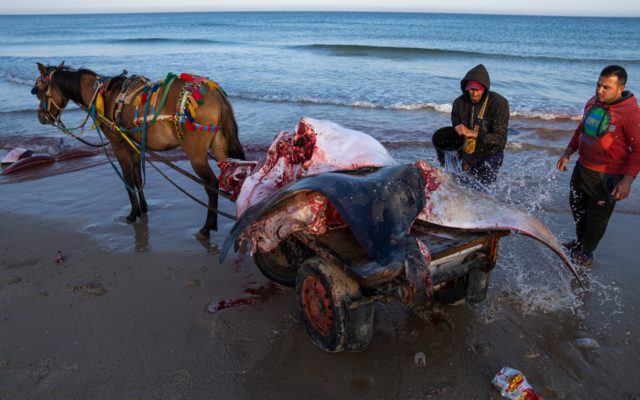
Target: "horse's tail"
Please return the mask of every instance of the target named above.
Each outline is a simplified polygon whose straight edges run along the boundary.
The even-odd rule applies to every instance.
[[[224,93],[218,88],[218,96],[221,100],[221,111],[219,124],[222,126],[222,131],[224,132],[228,147],[227,149],[228,157],[243,160],[246,158],[238,136],[238,126],[234,114],[233,107]]]

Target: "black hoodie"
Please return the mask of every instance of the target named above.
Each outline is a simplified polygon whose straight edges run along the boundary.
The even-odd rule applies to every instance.
[[[453,127],[462,123],[468,128],[472,130],[477,123],[479,128],[475,150],[472,156],[484,156],[497,153],[504,150],[507,140],[509,113],[509,105],[506,99],[498,93],[490,91],[490,80],[488,72],[483,64],[479,64],[467,72],[461,83],[462,95],[455,99],[452,108],[451,118]],[[466,83],[471,80],[481,83],[486,89],[480,102],[476,104],[472,103],[465,89]],[[489,98],[483,120],[477,118],[487,95]]]

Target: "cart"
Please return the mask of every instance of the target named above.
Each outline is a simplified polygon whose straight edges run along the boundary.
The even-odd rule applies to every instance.
[[[283,240],[278,247],[269,252],[255,252],[254,257],[255,264],[267,278],[280,284],[295,288],[297,302],[306,331],[317,346],[328,352],[359,351],[366,349],[372,343],[375,302],[399,301],[410,307],[425,305],[430,302],[449,304],[465,299],[470,302],[481,302],[486,296],[490,274],[496,263],[499,238],[509,235],[509,231],[471,232],[459,229],[447,229],[417,220],[411,230],[411,236],[425,245],[430,251],[430,263],[421,262],[422,258],[415,254],[411,258],[415,265],[405,269],[403,265],[376,265],[357,242],[347,226],[318,236],[313,236],[295,233]],[[431,282],[420,282],[426,276]]]

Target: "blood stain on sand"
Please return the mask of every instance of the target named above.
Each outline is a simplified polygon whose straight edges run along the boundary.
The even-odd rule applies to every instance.
[[[243,292],[251,296],[234,299],[225,299],[215,302],[210,303],[206,308],[207,312],[211,314],[215,314],[222,310],[239,306],[247,305],[266,300],[281,292],[281,288],[276,284],[270,281],[268,284],[255,288],[246,288]]]

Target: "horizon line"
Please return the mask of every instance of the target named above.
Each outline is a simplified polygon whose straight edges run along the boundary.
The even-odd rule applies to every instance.
[[[79,11],[47,12],[48,13],[26,11],[6,13],[0,12],[0,16],[43,16],[88,15],[111,15],[134,14],[178,14],[201,13],[369,13],[424,14],[442,14],[465,15],[506,16],[554,17],[597,18],[620,18],[629,19],[640,18],[640,15],[636,16],[620,15],[600,15],[578,14],[573,15],[561,14],[537,14],[505,12],[506,13],[486,12],[452,11],[401,10],[312,10],[294,9],[272,10],[259,10],[255,9],[247,10],[212,10],[195,9],[187,11],[181,10],[160,10],[156,11],[134,10]]]

